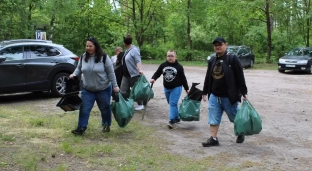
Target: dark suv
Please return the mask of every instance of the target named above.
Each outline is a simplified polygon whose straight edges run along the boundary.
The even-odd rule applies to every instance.
[[[246,68],[247,67],[253,67],[255,60],[255,56],[251,49],[249,47],[245,46],[229,46],[231,45],[227,46],[227,51],[228,53],[232,53],[236,55],[237,55],[238,59],[239,59],[242,66],[242,67]],[[213,54],[207,57],[207,62],[211,57],[216,55],[214,52]]]
[[[0,42],[0,94],[26,92],[51,91],[53,95],[59,97],[64,95],[65,91],[65,81],[69,76],[74,71],[79,59],[80,58],[62,45],[52,43],[51,41],[47,41],[30,39],[20,39],[18,40],[9,40]]]

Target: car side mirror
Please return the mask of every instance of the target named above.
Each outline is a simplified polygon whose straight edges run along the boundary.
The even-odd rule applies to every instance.
[[[0,63],[6,60],[6,57],[2,56],[0,56]]]

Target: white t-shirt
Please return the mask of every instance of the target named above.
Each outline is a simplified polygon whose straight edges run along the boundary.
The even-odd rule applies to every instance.
[[[111,57],[111,60],[113,64],[115,64],[117,59],[117,55],[115,55]]]

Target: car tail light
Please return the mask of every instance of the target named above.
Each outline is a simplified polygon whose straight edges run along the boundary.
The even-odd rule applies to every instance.
[[[76,61],[79,61],[79,57],[78,56],[76,57],[72,57],[70,58]]]

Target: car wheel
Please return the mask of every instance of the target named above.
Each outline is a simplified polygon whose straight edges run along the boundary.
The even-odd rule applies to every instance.
[[[311,74],[312,74],[312,63],[310,66],[310,69],[308,73]]]
[[[251,58],[249,67],[252,68],[254,64],[254,62]]]
[[[286,71],[283,69],[279,69],[277,70],[281,73],[284,73]]]
[[[59,97],[63,97],[61,96],[65,95],[65,80],[69,78],[69,74],[65,73],[60,73],[55,75],[52,81],[51,91],[53,95],[54,96]]]

